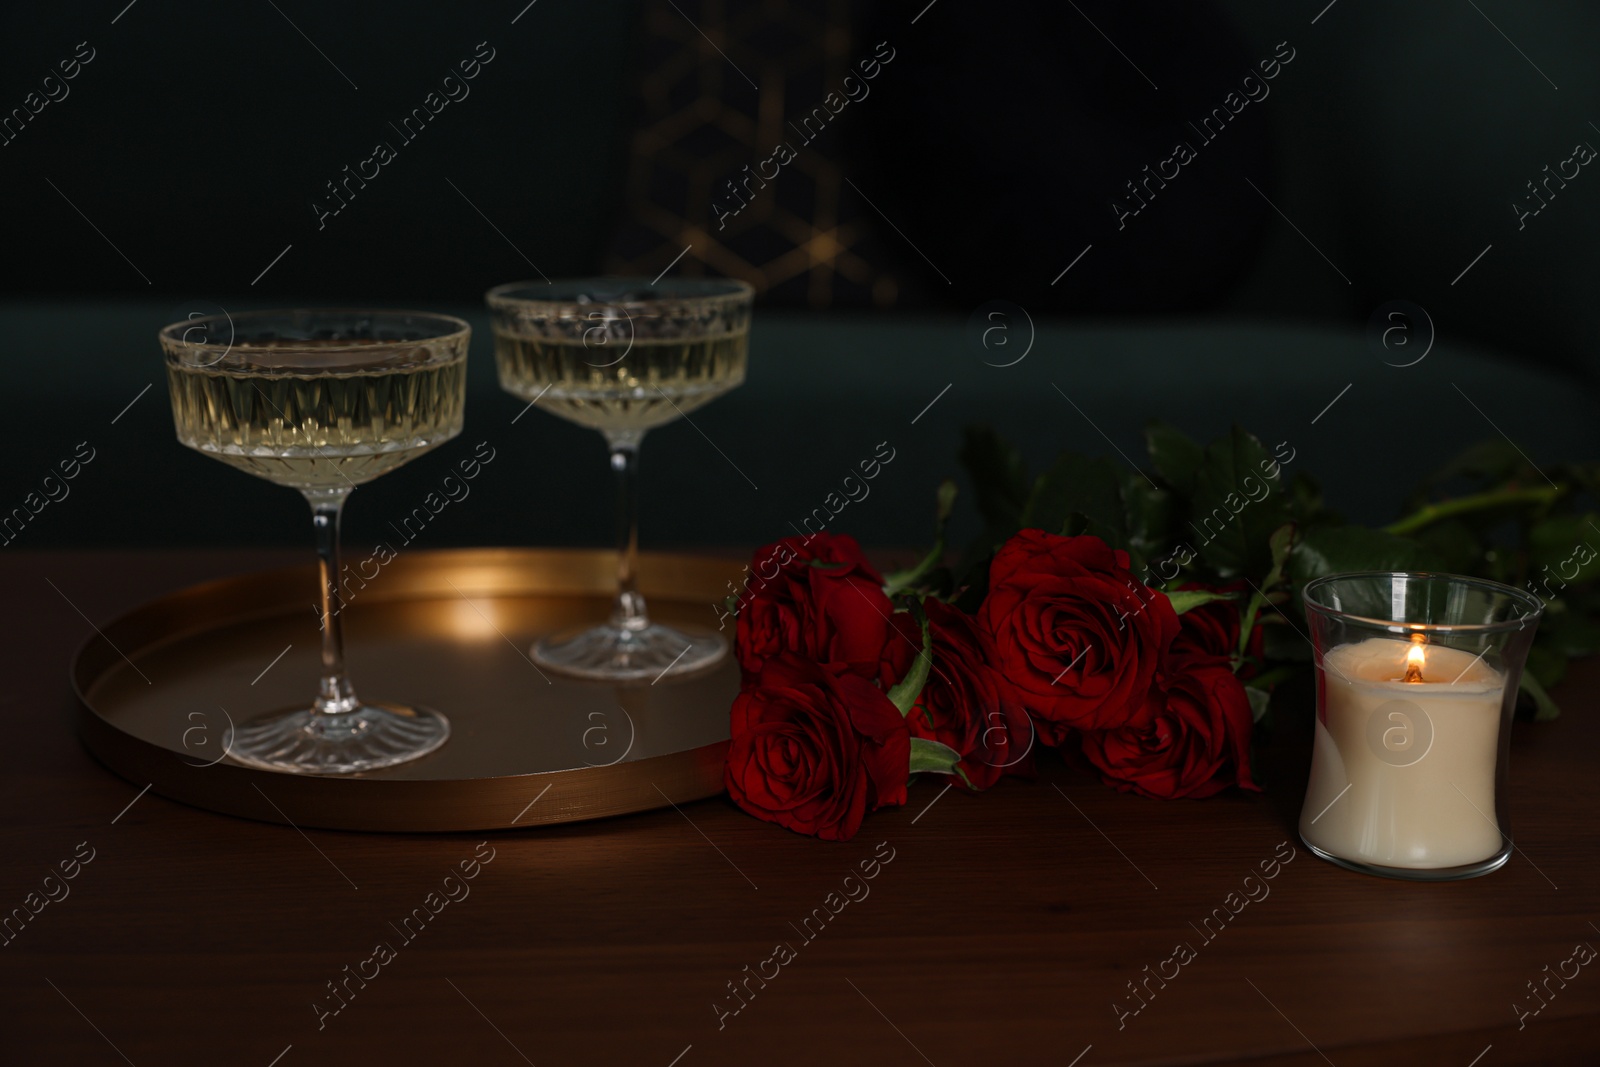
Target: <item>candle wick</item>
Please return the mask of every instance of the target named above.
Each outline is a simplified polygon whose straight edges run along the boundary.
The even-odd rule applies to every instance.
[[[1410,637],[1411,646],[1408,651],[1406,659],[1406,668],[1403,681],[1407,683],[1422,683],[1425,654],[1423,650],[1425,639],[1423,635],[1418,633],[1413,633]]]

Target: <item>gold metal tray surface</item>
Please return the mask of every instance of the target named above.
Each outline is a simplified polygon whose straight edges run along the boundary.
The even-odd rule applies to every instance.
[[[624,687],[544,675],[525,655],[536,636],[597,623],[609,610],[617,557],[607,551],[499,548],[402,552],[363,585],[352,581],[344,615],[347,664],[363,697],[427,705],[449,716],[453,735],[440,751],[411,763],[355,776],[292,775],[244,767],[223,753],[233,726],[261,713],[310,702],[320,673],[320,619],[312,602],[318,581],[314,564],[223,579],[167,594],[108,623],[81,648],[72,666],[82,740],[98,759],[130,781],[173,799],[228,814],[301,826],[372,831],[456,831],[535,826],[637,812],[719,794],[739,671],[731,654],[707,670]],[[713,558],[643,552],[639,580],[653,616],[689,632],[709,633],[738,564]]]

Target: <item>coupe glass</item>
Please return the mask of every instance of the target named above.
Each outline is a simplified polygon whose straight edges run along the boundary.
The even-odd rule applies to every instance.
[[[287,310],[192,318],[161,330],[177,437],[184,445],[269,481],[300,490],[311,505],[320,560],[322,657],[320,692],[312,702],[245,721],[236,730],[228,755],[249,766],[291,773],[348,774],[412,761],[441,747],[451,730],[443,714],[420,707],[359,700],[343,668],[339,530],[342,507],[352,490],[453,438],[462,430],[469,325],[450,316],[399,311]]]
[[[547,637],[533,646],[531,657],[544,668],[577,677],[618,682],[657,678],[669,669],[685,672],[710,666],[726,656],[727,644],[713,632],[689,634],[650,620],[636,581],[638,452],[646,431],[688,414],[742,383],[745,373],[753,289],[742,281],[673,279],[662,282],[607,278],[507,284],[488,291],[501,387],[568,420],[601,431],[607,442],[619,494],[618,591],[607,623],[578,633]]]

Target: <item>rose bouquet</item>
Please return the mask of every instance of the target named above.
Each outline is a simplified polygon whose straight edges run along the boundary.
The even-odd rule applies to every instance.
[[[1562,480],[1534,485],[1526,459],[1483,445],[1419,489],[1414,512],[1383,530],[1347,525],[1326,509],[1310,477],[1286,471],[1296,454],[1286,441],[1270,451],[1242,429],[1204,448],[1167,426],[1148,431],[1150,470],[1133,470],[1067,453],[1032,482],[1016,453],[986,429],[969,429],[962,454],[986,528],[956,563],[946,564],[945,527],[957,495],[953,481],[939,486],[935,545],[915,568],[886,575],[875,569],[852,538],[818,529],[759,548],[726,606],[737,615],[735,647],[744,682],[732,708],[726,782],[734,802],[754,816],[821,839],[849,839],[870,810],[904,803],[912,774],[939,774],[964,790],[984,791],[1006,775],[1031,775],[1039,747],[1074,750],[1113,788],[1157,798],[1204,798],[1230,788],[1258,790],[1251,773],[1251,739],[1269,711],[1272,688],[1311,658],[1298,617],[1297,589],[1321,574],[1360,569],[1451,570],[1529,584],[1552,608],[1525,680],[1530,715],[1544,719],[1556,713],[1541,684],[1557,680],[1568,658],[1600,647],[1600,608],[1587,587],[1600,569],[1583,527],[1600,543],[1600,524],[1570,504],[1600,486],[1600,466],[1559,467]],[[1470,493],[1442,496],[1465,481],[1478,483]]]

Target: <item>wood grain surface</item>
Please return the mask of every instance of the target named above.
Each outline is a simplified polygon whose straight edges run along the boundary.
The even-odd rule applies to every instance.
[[[1495,875],[1456,884],[1405,884],[1350,873],[1313,858],[1294,835],[1310,750],[1304,692],[1285,694],[1288,721],[1267,747],[1266,794],[1164,804],[1111,792],[1079,766],[1048,757],[1035,781],[1008,781],[980,798],[919,782],[905,808],[876,814],[852,843],[812,842],[747,817],[721,798],[598,823],[484,835],[387,835],[310,831],[233,819],[167,801],[102,769],[74,738],[67,663],[93,624],[180,584],[299,559],[278,552],[97,553],[0,555],[4,640],[0,645],[0,917],[24,909],[0,940],[0,1064],[315,1064],[920,1065],[1054,1064],[1449,1065],[1600,1064],[1600,965],[1551,980],[1581,942],[1600,946],[1600,774],[1596,773],[1600,663],[1578,663],[1557,695],[1566,712],[1555,724],[1516,726],[1512,750],[1513,859]],[[1258,895],[1209,940],[1196,927],[1255,871],[1292,853]],[[1182,942],[1194,954],[1165,985],[1147,979]]]

